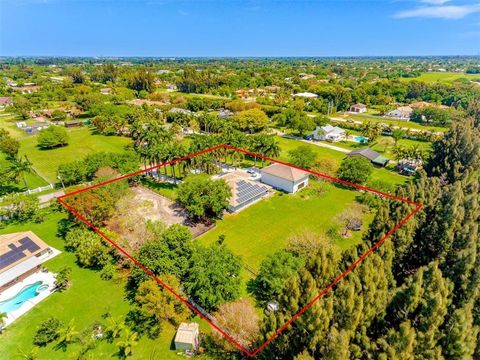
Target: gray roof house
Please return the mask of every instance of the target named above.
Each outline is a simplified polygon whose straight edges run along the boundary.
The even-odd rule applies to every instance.
[[[389,159],[385,158],[375,151],[369,148],[363,148],[365,149],[360,149],[351,151],[348,155],[350,157],[360,157],[364,158],[368,160],[375,165],[383,167],[387,165],[389,161]]]

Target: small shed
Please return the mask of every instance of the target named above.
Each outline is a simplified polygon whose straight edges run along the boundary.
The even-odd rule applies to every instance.
[[[177,331],[174,341],[176,350],[186,350],[195,351],[198,349],[199,341],[199,327],[198,323],[181,323]]]

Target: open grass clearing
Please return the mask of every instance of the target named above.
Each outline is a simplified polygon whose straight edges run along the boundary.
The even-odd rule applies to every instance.
[[[90,128],[81,128],[68,129],[69,139],[69,144],[64,147],[47,150],[42,150],[37,147],[37,143],[36,136],[32,136],[20,140],[21,144],[20,153],[23,157],[25,154],[32,163],[34,168],[40,176],[52,183],[59,182],[56,178],[57,170],[60,165],[81,159],[87,155],[100,152],[121,152],[125,151],[125,146],[131,143],[131,139],[125,137],[111,136],[106,136],[97,134]]]

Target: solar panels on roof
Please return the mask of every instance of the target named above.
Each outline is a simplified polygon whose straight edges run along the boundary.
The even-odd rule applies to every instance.
[[[236,201],[237,205],[240,205],[254,199],[267,193],[268,192],[268,188],[264,186],[242,180],[236,181]]]
[[[0,255],[0,271],[8,267],[29,254],[26,253],[27,249],[30,254],[31,254],[40,249],[38,245],[28,237],[24,237],[18,241],[19,245],[12,243],[7,245],[10,250],[5,253]]]

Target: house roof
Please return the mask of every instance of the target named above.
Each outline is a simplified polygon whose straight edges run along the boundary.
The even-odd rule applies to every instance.
[[[309,98],[317,98],[318,96],[317,94],[309,92],[303,92],[301,93],[297,93],[292,95],[295,96]]]
[[[246,172],[236,171],[227,174],[221,177],[221,179],[225,180],[230,187],[232,191],[232,195],[229,200],[229,205],[233,207],[246,203],[251,200],[258,197],[258,196],[267,194],[270,188],[266,186],[255,181],[249,180],[249,176]]]
[[[364,104],[361,103],[357,103],[351,106],[353,109],[353,107],[360,108],[364,108],[368,107]]]
[[[36,255],[49,247],[48,245],[39,238],[31,231],[25,231],[27,232],[22,232],[0,235],[0,274],[10,269]]]
[[[295,182],[309,176],[307,172],[285,165],[276,163],[271,165],[270,165],[261,169],[261,172],[281,178],[286,180]]]
[[[198,323],[181,323],[177,331],[174,342],[185,343],[195,345],[195,340],[198,333],[199,327]]]
[[[349,156],[361,156],[368,159],[368,160],[372,161],[380,156],[380,154],[373,150],[369,148],[363,148],[365,149],[360,149],[354,150],[349,153]]]

